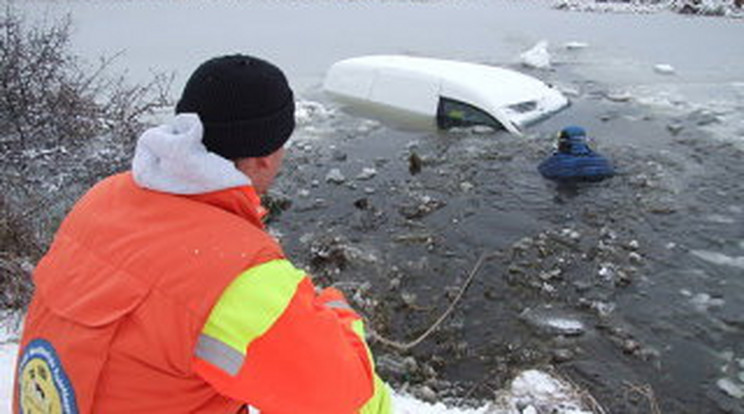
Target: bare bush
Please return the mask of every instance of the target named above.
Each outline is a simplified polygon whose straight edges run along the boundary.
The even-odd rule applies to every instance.
[[[554,3],[555,8],[563,10],[594,12],[637,13],[653,13],[665,10],[669,10],[683,14],[730,17],[735,18],[743,17],[744,0],[559,0]]]
[[[2,286],[0,293],[0,315],[5,315],[5,310],[12,310],[23,309],[30,300],[33,288],[30,277],[27,276],[30,272],[30,264],[23,259],[4,253],[0,253],[0,286]]]
[[[11,279],[28,278],[28,271],[17,263],[36,261],[48,244],[59,222],[74,201],[91,185],[103,177],[127,168],[138,132],[143,129],[142,117],[170,104],[168,96],[172,75],[156,75],[149,84],[129,86],[123,77],[109,74],[109,68],[115,57],[102,58],[96,65],[89,65],[70,51],[71,18],[67,17],[51,23],[28,24],[26,19],[9,6],[0,17],[0,149],[3,155],[0,172],[0,287],[6,292]],[[2,300],[0,306],[21,306],[28,296],[17,291],[20,301]],[[31,284],[17,283],[20,289]]]

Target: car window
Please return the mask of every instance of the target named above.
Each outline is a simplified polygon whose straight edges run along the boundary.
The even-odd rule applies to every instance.
[[[503,129],[503,126],[493,117],[485,111],[467,103],[444,97],[440,97],[437,113],[437,126],[443,129],[447,129],[455,127],[466,127],[478,125],[483,125],[491,127],[495,129]]]

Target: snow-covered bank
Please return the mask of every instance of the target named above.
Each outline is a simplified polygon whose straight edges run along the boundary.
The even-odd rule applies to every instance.
[[[13,372],[17,355],[18,346],[17,341],[18,336],[16,331],[13,327],[13,323],[8,322],[13,319],[12,317],[0,322],[0,412],[10,412],[11,402],[12,402]]]
[[[0,409],[4,412],[9,411],[12,401],[13,369],[15,362],[17,350],[17,345],[5,343],[0,346],[0,369],[4,373],[0,377]]]
[[[702,1],[682,0],[671,0],[652,2],[635,0],[631,1],[607,1],[585,0],[560,0],[555,3],[554,7],[558,9],[576,11],[598,13],[654,13],[669,10],[683,14],[740,18],[744,17],[744,9],[736,5],[734,0],[706,0]]]
[[[405,394],[396,393],[394,397],[395,412],[401,414],[529,414],[544,413],[567,414],[592,414],[590,410],[584,407],[582,394],[570,384],[543,371],[537,370],[527,370],[522,372],[513,379],[509,388],[497,392],[494,401],[483,405],[477,408],[466,408],[448,407],[441,403],[433,404],[427,403]]]

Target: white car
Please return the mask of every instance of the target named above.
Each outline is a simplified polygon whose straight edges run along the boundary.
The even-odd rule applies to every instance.
[[[556,89],[533,77],[503,68],[457,61],[394,55],[379,55],[359,57],[343,60],[333,64],[326,74],[323,87],[325,91],[338,100],[364,112],[401,119],[408,119],[415,123],[424,122],[444,129],[480,125],[484,125],[498,129],[505,129],[514,134],[521,135],[523,127],[540,120],[566,107],[569,103],[568,99]]]

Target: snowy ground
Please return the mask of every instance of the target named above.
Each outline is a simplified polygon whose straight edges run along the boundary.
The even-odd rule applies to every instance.
[[[0,324],[0,412],[9,412],[12,399],[13,371],[15,364],[17,349],[16,339],[17,337],[15,330],[4,324]]]
[[[672,0],[653,2],[639,0],[621,1],[570,0],[557,0],[554,5],[557,9],[597,13],[630,13],[634,14],[645,13],[654,13],[669,10],[685,14],[694,14],[708,16],[717,16],[735,18],[744,18],[744,12],[743,8],[736,7],[733,0]]]

